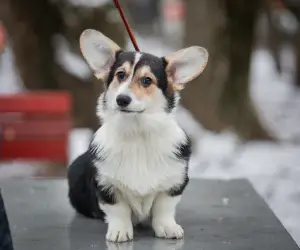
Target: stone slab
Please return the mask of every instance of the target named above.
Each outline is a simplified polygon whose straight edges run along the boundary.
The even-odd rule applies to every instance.
[[[141,230],[135,230],[135,237],[133,242],[127,243],[106,243],[105,238],[106,226],[103,222],[84,218],[77,215],[69,205],[67,197],[67,184],[65,180],[42,180],[23,180],[5,181],[0,184],[3,194],[12,233],[15,250],[105,250],[180,250],[251,250],[295,250],[299,249],[295,242],[261,197],[257,194],[248,181],[242,180],[223,181],[219,180],[192,180],[189,185],[178,208],[177,220],[185,229],[185,240],[167,240],[155,238],[151,229]]]

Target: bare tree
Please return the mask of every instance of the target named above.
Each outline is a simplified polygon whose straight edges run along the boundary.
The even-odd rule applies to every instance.
[[[184,104],[202,124],[205,128],[215,131],[219,131],[225,128],[233,128],[243,139],[270,139],[271,137],[261,124],[254,110],[249,94],[249,78],[250,58],[253,47],[256,16],[260,6],[260,0],[247,1],[243,0],[190,0],[186,2],[186,29],[185,46],[196,44],[207,48],[210,54],[208,65],[202,76],[193,82],[189,88],[183,93],[182,100]]]

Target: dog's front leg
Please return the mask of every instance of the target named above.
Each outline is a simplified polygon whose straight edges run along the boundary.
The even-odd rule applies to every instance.
[[[176,207],[179,202],[181,198],[181,195],[171,196],[166,193],[160,193],[156,198],[153,205],[152,210],[152,226],[155,233],[157,237],[168,238],[176,238],[178,239],[183,237],[184,232],[181,226],[176,223],[175,218]]]
[[[117,203],[112,205],[108,204],[100,204],[100,207],[106,215],[105,219],[108,224],[108,228],[106,236],[107,241],[118,242],[122,242],[129,241],[133,239],[133,227],[131,219],[131,213],[132,213],[131,209],[129,205],[123,201],[118,201]]]

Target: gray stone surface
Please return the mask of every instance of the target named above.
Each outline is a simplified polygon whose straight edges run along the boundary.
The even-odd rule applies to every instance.
[[[67,186],[65,180],[15,180],[17,181],[2,182],[1,185],[16,250],[92,250],[96,249],[103,250],[171,250],[175,249],[192,250],[251,250],[294,250],[299,249],[290,236],[262,199],[257,194],[246,180],[225,181],[211,180],[193,180],[188,187],[178,209],[177,220],[185,229],[185,237],[183,241],[156,239],[151,230],[135,230],[135,238],[133,242],[116,244],[112,243],[108,244],[104,239],[107,226],[100,221],[87,219],[76,215],[68,203],[67,196]]]

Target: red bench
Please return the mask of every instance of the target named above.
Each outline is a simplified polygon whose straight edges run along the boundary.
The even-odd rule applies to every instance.
[[[57,162],[62,162],[66,163],[68,160],[68,138],[71,127],[71,117],[70,113],[71,107],[71,98],[68,93],[60,92],[26,92],[24,93],[9,95],[0,95],[0,160],[24,159],[31,160],[49,160]]]

